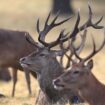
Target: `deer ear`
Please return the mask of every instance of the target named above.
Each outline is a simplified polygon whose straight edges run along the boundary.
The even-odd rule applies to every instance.
[[[89,71],[90,70],[93,68],[93,60],[92,59],[87,63],[87,67]]]

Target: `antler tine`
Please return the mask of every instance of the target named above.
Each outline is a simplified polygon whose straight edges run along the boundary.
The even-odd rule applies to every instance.
[[[91,58],[95,55],[104,47],[105,43],[105,27],[104,30],[104,39],[101,46],[96,50],[96,47],[95,42],[92,36],[93,44],[93,51],[90,55],[83,59],[83,61],[86,61]]]
[[[89,28],[87,27],[92,27],[96,29],[101,29],[104,27],[102,26],[98,26],[98,24],[102,21],[103,17],[103,15],[97,22],[93,23],[92,21],[92,17],[93,15],[92,10],[90,5],[88,3],[89,13],[89,17],[85,24],[81,25],[83,26],[78,27],[80,22],[80,9],[77,14],[77,19],[76,23],[74,27],[74,29],[70,35],[69,34],[69,38],[71,38],[75,39],[76,36],[79,31],[83,31],[85,26],[86,27]],[[67,41],[67,38],[64,40]]]
[[[72,51],[75,56],[81,61],[82,60],[79,56],[79,55],[83,49],[84,45],[85,45],[87,32],[87,28],[85,27],[83,35],[81,35],[81,43],[76,49],[73,44],[74,43],[71,43]]]
[[[95,55],[96,51],[96,47],[95,42],[93,36],[92,36],[93,48],[93,50],[91,54],[86,57],[87,58],[82,59],[84,62],[91,58],[91,57]]]
[[[79,54],[77,56],[80,54],[85,44],[87,31],[86,27],[85,27],[83,35],[81,35],[81,44],[76,48],[73,47],[73,42],[76,40],[70,40],[72,41],[68,40],[69,42],[68,46],[70,47],[68,47],[71,53],[68,55],[65,53],[61,56],[60,62],[62,65],[63,59],[64,54],[67,58],[68,60],[68,61],[65,67],[66,68],[70,67],[70,61],[71,61],[75,62],[72,60],[72,55],[73,57],[74,53]],[[60,48],[63,49],[64,49],[63,42],[60,43]],[[67,51],[68,51],[68,50],[67,49]],[[75,58],[75,60],[76,60],[76,59]]]
[[[86,23],[79,28],[81,30],[83,30],[84,26],[96,28],[94,29],[102,29],[104,27],[102,26],[98,26],[98,24],[102,21],[103,17],[103,15],[97,22],[93,23],[92,21],[92,17],[93,15],[92,10],[90,4],[88,4],[89,12],[89,17]]]
[[[65,69],[69,66],[70,58],[66,53],[67,52],[63,53],[63,54],[60,58],[60,64],[63,65],[63,59],[64,55],[67,57],[68,61],[66,65]],[[60,49],[65,49],[63,45],[65,44],[61,41],[60,40],[60,45],[59,43]],[[62,38],[66,37],[68,34],[68,33],[64,36],[62,36]],[[68,51],[68,50],[67,49],[67,51]]]
[[[63,59],[64,53],[60,58],[60,64],[63,65]]]
[[[102,21],[103,17],[103,15],[96,23],[92,23],[92,15],[93,15],[90,4],[88,4],[89,12],[89,16],[90,14],[89,19],[90,20],[88,20],[90,24],[90,26],[91,26],[96,29],[102,29],[104,27],[102,26],[96,26]]]
[[[51,48],[61,43],[62,42],[64,42],[62,40],[66,38],[69,33],[64,34],[65,29],[64,31],[63,29],[60,33],[59,37],[57,38],[58,39],[50,43],[49,44],[48,48]]]
[[[45,26],[43,27],[47,27],[49,19],[51,15],[51,11],[50,11],[48,16],[45,22]]]
[[[77,19],[74,27],[74,31],[73,29],[71,36],[70,34],[70,38],[75,38],[75,37],[79,31],[78,26],[80,22],[80,9],[79,8],[77,15]]]
[[[73,60],[72,57],[74,55],[74,51],[77,51],[75,52],[79,55],[81,52],[85,44],[87,31],[85,27],[85,29],[83,35],[81,35],[81,43],[78,47],[74,49],[72,46],[72,45],[75,40],[71,40],[71,43],[69,40],[69,48],[71,53],[68,55],[66,53],[64,54],[67,58],[68,59],[67,63],[65,67],[67,69],[69,66],[70,68],[70,61],[74,62],[78,59]],[[61,60],[64,60],[62,58],[61,58]],[[62,46],[63,48],[63,45]],[[61,61],[61,62],[62,62],[62,61]]]
[[[70,61],[72,61],[72,59],[71,59],[73,55],[71,54],[69,55],[65,54],[65,56],[66,56],[68,60],[66,66],[65,67],[66,69],[70,67]]]
[[[63,58],[65,54],[66,53],[62,54],[62,56],[60,58],[60,64],[63,65]],[[61,41],[59,45],[60,49],[64,49],[63,42]]]
[[[37,21],[37,32],[40,33],[39,24],[39,18]]]
[[[66,40],[67,42],[68,38],[72,38],[72,40],[75,40],[75,38],[78,32],[83,30],[85,26],[83,26],[82,30],[78,28],[80,21],[80,8],[77,13],[77,18],[74,28],[72,32],[69,36],[69,37],[64,40],[65,42]]]
[[[55,22],[59,16],[60,12],[60,10],[57,14],[57,15],[53,21],[52,20],[51,26],[56,27],[54,26],[58,26],[64,23],[70,19],[72,18],[72,16],[58,23],[55,23]]]
[[[73,53],[76,57],[77,58],[81,61],[82,60],[79,56],[75,50],[75,48],[73,44],[71,44],[73,51]]]
[[[31,44],[36,47],[39,48],[40,47],[37,42],[35,42],[26,32],[25,34],[26,40]]]
[[[103,17],[102,15],[99,20],[94,24],[97,25],[102,21]],[[101,27],[103,27],[102,25]]]
[[[89,55],[85,58],[78,57],[80,56],[77,54],[73,45],[72,46],[74,50],[74,54],[80,61],[84,62],[90,59],[95,55],[104,47],[105,43],[105,27],[104,29],[104,39],[100,47],[96,50],[96,45],[93,37],[92,36],[93,47],[93,51],[89,54],[91,55]]]
[[[49,12],[49,14],[45,22],[45,24],[44,28],[48,26],[48,22],[51,15],[51,12]],[[37,31],[39,34],[39,36],[41,32],[39,28],[39,18],[37,21]]]
[[[60,12],[61,11],[58,11],[56,16],[52,22],[51,21],[51,26],[55,26],[57,24],[55,22],[59,16]]]
[[[43,45],[47,47],[52,46],[51,44],[54,42],[48,43],[45,42],[45,37],[48,32],[55,27],[60,25],[64,23],[73,17],[70,17],[60,22],[56,23],[55,22],[59,16],[59,12],[57,15],[49,25],[48,22],[51,14],[51,12],[50,12],[47,18],[45,23],[44,28],[42,31],[40,31],[39,26],[39,20],[38,18],[37,25],[37,32],[39,33],[39,37],[38,38],[39,42],[43,44]]]
[[[89,14],[89,20],[87,21],[91,21],[93,13],[92,14],[92,10],[90,4],[88,2]]]
[[[85,25],[82,30],[81,30],[78,28],[80,21],[80,10],[79,8],[77,15],[77,19],[73,30],[71,34],[67,37],[62,40],[64,42],[71,38],[73,39],[71,40],[75,40],[77,33],[80,31],[84,30],[84,27],[86,27]]]
[[[76,47],[76,51],[79,55],[80,54],[84,46],[86,41],[87,30],[86,27],[82,36],[80,33],[81,39],[81,43],[78,47],[77,49]]]
[[[63,57],[66,56],[68,60],[66,65],[65,68],[66,70],[69,66],[70,68],[70,61],[72,56],[71,52],[68,56],[66,53],[68,51],[69,51],[70,47],[70,40],[67,48],[68,50],[64,51],[66,52],[64,53],[63,54],[60,58],[60,64],[63,65]],[[60,43],[60,47],[62,50],[65,49],[63,45],[65,44],[61,41]]]

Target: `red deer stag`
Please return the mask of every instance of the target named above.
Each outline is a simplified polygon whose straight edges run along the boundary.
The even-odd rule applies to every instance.
[[[104,85],[98,81],[98,80],[93,74],[91,71],[93,67],[93,62],[92,57],[96,54],[104,47],[105,43],[105,28],[104,31],[104,39],[101,46],[97,49],[96,48],[95,42],[93,38],[93,49],[92,53],[85,58],[81,58],[76,52],[74,46],[72,46],[72,47],[74,51],[75,52],[73,52],[75,56],[79,61],[73,61],[73,58],[72,61],[72,67],[66,72],[59,77],[57,79],[53,80],[53,84],[56,89],[59,90],[72,89],[77,92],[78,92],[78,93],[85,101],[89,103],[89,105],[105,105],[105,85]]]
[[[0,66],[1,68],[5,68],[12,67],[13,69],[13,85],[12,96],[14,96],[16,81],[17,83],[17,71],[18,69],[23,71],[23,69],[20,64],[19,61],[20,58],[26,56],[34,51],[36,48],[32,45],[26,41],[25,35],[26,33],[29,37],[30,36],[29,33],[20,31],[16,31],[8,30],[0,29],[0,50],[1,48],[0,53]],[[26,77],[29,93],[30,94],[31,94],[30,79],[29,74],[29,70],[25,70]],[[36,79],[36,75],[35,73],[31,71],[31,72],[34,76]]]
[[[50,43],[45,42],[45,37],[48,32],[53,28],[63,23],[70,19],[67,19],[59,23],[55,23],[55,22],[58,17],[58,14],[57,16],[50,25],[47,24],[49,19],[50,15],[48,17],[45,23],[45,26],[43,31],[40,31],[39,26],[39,19],[37,22],[37,30],[39,34],[39,36],[38,40],[40,43],[34,43],[33,39],[27,38],[28,41],[37,47],[37,51],[35,51],[31,54],[30,55],[20,59],[20,62],[22,66],[31,70],[37,73],[39,84],[41,89],[44,93],[47,98],[48,102],[54,102],[54,103],[63,98],[66,100],[67,100],[70,98],[68,97],[72,95],[71,90],[62,91],[62,92],[55,89],[54,88],[52,82],[52,80],[60,75],[64,72],[64,69],[57,60],[56,57],[57,56],[61,56],[68,48],[64,49],[66,50],[55,51],[57,50],[52,50],[50,49],[54,47],[59,44],[61,43],[59,42],[64,42],[71,38],[73,40],[75,40],[76,35],[86,27],[102,28],[102,26],[98,26],[99,22],[100,23],[102,19],[101,17],[100,20],[95,23],[92,22],[92,12],[90,6],[89,7],[89,18],[86,23],[81,26],[82,27],[78,27],[79,25],[80,19],[80,15],[78,11],[78,15],[76,23],[74,29],[70,35],[64,35],[64,31],[61,31],[61,32],[58,38],[54,42],[50,42]],[[46,105],[46,103],[42,103],[45,105]],[[66,97],[66,99],[65,99],[65,95]],[[41,43],[41,45],[39,44]]]

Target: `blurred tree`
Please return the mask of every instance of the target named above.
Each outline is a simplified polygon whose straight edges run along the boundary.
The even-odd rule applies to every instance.
[[[60,14],[63,15],[69,15],[73,14],[73,11],[71,3],[72,0],[53,0],[53,2],[52,13],[55,14],[59,11],[60,11]]]

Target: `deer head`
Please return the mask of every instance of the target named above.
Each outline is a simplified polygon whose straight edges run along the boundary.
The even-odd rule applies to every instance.
[[[104,47],[105,43],[105,28],[104,30],[104,39],[101,45],[98,49],[96,49],[96,45],[94,40],[92,36],[93,44],[93,50],[87,57],[83,58],[80,57],[75,50],[74,46],[72,45],[73,50],[74,48],[74,52],[73,52],[75,57],[79,60],[78,61],[74,61],[72,58],[72,65],[70,69],[59,77],[53,81],[53,84],[55,88],[59,90],[66,89],[76,89],[74,90],[79,89],[83,87],[88,85],[87,84],[89,80],[92,76],[91,69],[92,71],[93,66],[93,62],[92,57],[94,56]]]
[[[55,22],[57,19],[59,15],[59,14],[57,15],[51,23],[51,24],[48,25],[48,22],[51,14],[50,12],[45,23],[44,29],[41,31],[40,32],[39,25],[39,20],[38,18],[37,25],[37,31],[39,35],[38,39],[39,43],[35,42],[31,37],[27,36],[26,37],[27,41],[36,47],[37,47],[37,50],[33,52],[33,53],[26,57],[20,59],[20,62],[22,66],[30,69],[39,74],[40,74],[42,69],[55,64],[56,67],[56,61],[58,65],[58,63],[56,59],[56,56],[60,56],[68,49],[66,48],[67,49],[55,50],[51,50],[51,48],[55,47],[57,45],[62,41],[62,42],[66,40],[64,39],[67,39],[67,34],[69,33],[65,34],[64,35],[64,30],[61,31],[58,38],[54,41],[49,43],[45,42],[45,37],[48,32],[53,28],[62,24],[70,19],[71,18],[68,18],[58,23],[55,23]]]

